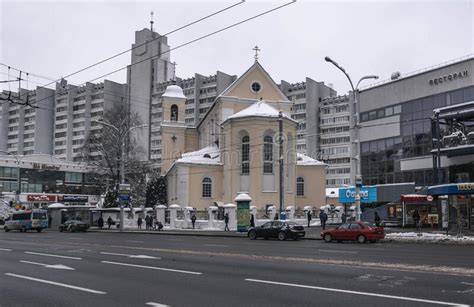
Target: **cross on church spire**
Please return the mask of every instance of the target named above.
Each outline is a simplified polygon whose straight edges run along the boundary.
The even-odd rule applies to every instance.
[[[153,18],[154,12],[152,11],[150,12],[151,16],[150,24],[151,26],[151,32],[153,32],[153,25],[154,23]]]
[[[175,62],[171,63],[173,64],[173,81],[176,82],[176,67],[177,63]]]
[[[255,62],[258,62],[258,52],[262,50],[260,49],[259,48],[257,45],[251,50],[254,50],[255,52],[255,57],[254,55]]]

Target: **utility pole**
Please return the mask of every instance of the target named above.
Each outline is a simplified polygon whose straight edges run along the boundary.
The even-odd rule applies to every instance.
[[[284,165],[283,142],[283,115],[281,109],[279,112],[278,122],[279,124],[279,135],[278,139],[279,145],[279,203],[280,219],[287,218],[284,214]]]
[[[360,113],[360,107],[358,101],[358,88],[361,81],[369,79],[378,79],[379,77],[375,75],[370,75],[362,77],[357,83],[355,89],[350,77],[343,67],[339,65],[327,55],[324,60],[332,64],[342,71],[347,78],[351,86],[352,92],[352,101],[350,104],[350,138],[352,147],[351,152],[352,157],[351,164],[351,170],[353,177],[353,182],[355,190],[356,221],[360,221],[361,217],[361,209],[360,205],[361,201],[360,196],[360,189],[362,186],[362,180],[360,164],[361,163],[360,150],[360,135],[359,131],[360,121],[359,117]]]

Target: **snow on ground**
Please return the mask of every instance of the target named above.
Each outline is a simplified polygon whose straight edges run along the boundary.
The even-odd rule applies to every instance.
[[[428,243],[451,243],[470,244],[474,244],[474,236],[464,236],[460,237],[453,235],[449,235],[437,233],[426,233],[404,232],[397,232],[395,233],[390,233],[386,234],[385,239],[390,241],[397,242],[411,242],[415,243],[419,242]]]

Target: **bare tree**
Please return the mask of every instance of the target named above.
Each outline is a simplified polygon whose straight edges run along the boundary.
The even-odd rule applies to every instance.
[[[113,201],[117,196],[117,189],[118,185],[121,181],[121,163],[124,163],[125,176],[126,182],[131,184],[131,195],[134,202],[140,204],[144,203],[146,180],[146,175],[149,170],[149,166],[147,162],[138,161],[139,154],[143,153],[143,149],[139,146],[134,138],[130,136],[130,130],[141,125],[141,121],[137,113],[129,113],[126,105],[114,105],[114,109],[109,109],[105,111],[102,119],[91,122],[91,128],[100,126],[100,129],[92,129],[86,140],[82,149],[82,153],[83,161],[96,168],[95,181],[107,195],[106,200],[108,206],[114,205]],[[124,156],[121,155],[124,148]]]

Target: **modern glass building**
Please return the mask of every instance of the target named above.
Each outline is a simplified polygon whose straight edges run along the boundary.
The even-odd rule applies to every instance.
[[[408,182],[414,182],[418,186],[427,186],[438,183],[469,182],[474,180],[474,155],[464,152],[460,152],[456,155],[443,155],[440,160],[440,181],[434,174],[432,133],[431,128],[431,120],[435,114],[434,110],[450,106],[467,106],[474,101],[474,84],[473,79],[474,67],[474,59],[472,56],[424,70],[398,79],[379,83],[361,90],[359,99],[360,103],[360,112],[361,169],[364,185],[386,184]],[[472,126],[474,122],[467,121],[465,125]]]

